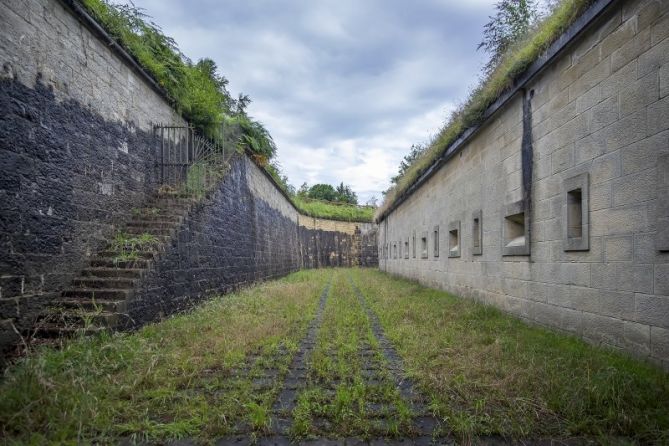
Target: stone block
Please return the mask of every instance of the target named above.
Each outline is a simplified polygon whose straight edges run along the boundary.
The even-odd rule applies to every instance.
[[[605,80],[599,85],[601,97],[603,99],[610,98],[617,101],[620,91],[626,87],[633,84],[638,79],[637,72],[637,61],[634,59],[618,70]]]
[[[618,49],[611,54],[611,70],[614,73],[631,62],[636,60],[640,55],[650,49],[651,44],[650,39],[650,29],[643,29],[633,39],[625,43]]]
[[[615,290],[630,291],[644,293],[653,293],[653,265],[629,265],[617,263],[611,263],[609,264],[593,264],[591,268],[591,273],[592,287],[608,290]]]
[[[590,132],[594,132],[610,125],[618,120],[620,116],[619,102],[617,97],[611,97],[604,100],[595,106],[585,114],[586,118],[588,121],[588,129]]]
[[[669,296],[669,264],[655,264],[654,285],[655,283],[654,290],[655,294],[666,296]]]
[[[637,293],[635,296],[635,305],[634,320],[641,323],[667,328],[669,328],[669,297]]]
[[[638,64],[638,76],[640,77],[659,70],[662,65],[667,63],[667,58],[669,54],[669,39],[666,39],[653,46],[647,51],[639,55]]]
[[[656,194],[656,177],[655,168],[651,169],[616,179],[612,182],[613,188],[613,206],[620,206],[632,204],[641,203],[655,198]]]
[[[650,327],[650,339],[651,355],[655,358],[660,359],[666,362],[669,362],[669,330],[659,327],[652,326],[654,327]]]
[[[669,154],[669,130],[656,134],[628,146],[622,149],[622,174],[625,175],[649,169],[649,168],[659,166],[658,159],[658,154],[664,153]]]
[[[650,346],[651,342],[650,333],[650,326],[629,321],[624,321],[624,337],[623,342],[625,347],[631,351],[636,356],[648,356],[650,353]]]
[[[659,99],[659,77],[656,72],[652,72],[625,87],[620,92],[620,116],[622,117],[643,109],[650,104]],[[652,114],[649,111],[649,120]]]
[[[660,154],[657,159],[657,182],[656,189],[658,197],[656,211],[658,221],[657,224],[656,247],[657,250],[665,252],[669,251],[669,154]]]
[[[583,335],[585,338],[598,343],[603,343],[613,345],[617,345],[624,336],[624,322],[619,319],[584,312],[582,316],[583,324]]]
[[[606,237],[605,242],[605,259],[607,262],[618,261],[633,261],[633,236],[629,235],[627,236],[614,236]]]
[[[669,97],[664,97],[664,98],[648,106],[647,111],[647,132],[648,136],[651,136],[669,129]]]

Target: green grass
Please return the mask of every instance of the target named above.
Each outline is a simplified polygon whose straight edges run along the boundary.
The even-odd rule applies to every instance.
[[[266,426],[266,417],[277,390],[272,388],[262,392],[255,391],[250,384],[258,368],[277,359],[276,351],[281,347],[294,351],[315,311],[318,297],[328,276],[318,270],[293,274],[281,280],[261,285],[209,301],[191,313],[173,317],[163,322],[147,326],[133,334],[104,335],[71,340],[60,350],[45,349],[32,353],[9,368],[0,384],[0,437],[10,444],[41,444],[116,443],[121,437],[157,441],[195,435],[203,441],[212,440],[227,434],[236,424],[244,423],[261,432]],[[252,353],[259,358],[244,375],[237,372]],[[276,366],[285,371],[287,366],[284,360]]]
[[[642,443],[666,444],[669,440],[669,375],[652,366],[611,350],[594,347],[576,338],[526,324],[495,309],[405,280],[391,277],[378,271],[353,271],[355,281],[379,316],[388,336],[404,359],[409,372],[432,399],[434,408],[453,434],[464,440],[481,435],[497,434],[514,438],[565,437],[588,436],[608,445],[619,437]]]
[[[494,71],[475,89],[464,103],[451,117],[438,132],[421,156],[410,166],[387,193],[382,204],[378,209],[375,216],[378,220],[387,213],[401,196],[406,192],[431,165],[435,163],[448,148],[464,131],[481,123],[485,112],[501,95],[512,87],[514,82],[552,43],[556,41],[577,18],[592,4],[594,0],[562,0],[551,16],[547,17],[526,39],[511,48]]]
[[[205,445],[242,427],[255,438],[270,432],[273,407],[291,363],[316,312],[320,293],[333,275],[330,294],[294,410],[291,432],[295,441],[319,436],[375,438],[413,435],[412,412],[400,396],[372,330],[370,321],[346,277],[351,276],[380,320],[386,335],[403,359],[405,370],[428,400],[428,407],[443,422],[442,435],[454,435],[460,444],[493,434],[516,440],[585,438],[600,444],[667,444],[669,440],[669,375],[657,368],[614,351],[593,347],[576,338],[526,324],[494,309],[370,269],[307,270],[204,303],[197,310],[147,326],[133,334],[108,334],[68,341],[62,350],[43,349],[19,360],[6,371],[0,386],[0,437],[7,444],[117,444],[122,437],[161,443],[173,438],[192,437]],[[277,379],[264,389],[253,386],[268,368],[280,371]],[[364,374],[366,368],[376,369],[373,381]],[[363,348],[372,353],[365,360]]]
[[[308,216],[326,219],[343,221],[366,222],[371,222],[373,219],[375,208],[370,206],[362,206],[329,202],[324,201],[307,199],[297,196],[293,196],[292,200],[295,205],[303,214]]]
[[[369,320],[346,278],[345,270],[337,270],[313,354],[309,361],[307,384],[299,396],[297,405],[293,413],[294,423],[291,434],[296,438],[344,436],[370,437],[391,436],[410,432],[411,413],[401,398],[392,378],[383,367],[385,361],[378,348],[378,343],[372,332]],[[370,414],[370,404],[380,407],[382,413],[392,420],[389,426],[377,424],[378,416]],[[362,374],[364,366],[377,367],[380,371],[375,378],[379,381],[371,385]],[[362,348],[368,348],[376,353],[366,365],[360,354]],[[317,420],[326,420],[326,424],[317,422]]]

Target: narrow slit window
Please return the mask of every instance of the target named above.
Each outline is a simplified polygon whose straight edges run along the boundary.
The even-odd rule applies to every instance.
[[[439,249],[440,251],[439,242],[439,226],[435,226],[433,230],[433,251],[434,251],[433,255],[436,259],[437,258],[439,257]]]
[[[581,238],[583,234],[582,217],[583,212],[582,205],[582,191],[580,188],[573,190],[567,192],[567,208],[568,238]]]
[[[584,251],[589,250],[589,219],[588,212],[589,176],[587,172],[565,180],[563,184],[563,229],[564,251]]]
[[[482,255],[482,210],[475,211],[472,216],[472,255]]]
[[[417,232],[413,231],[412,238],[412,256],[415,260],[416,256],[416,233]]]
[[[405,242],[404,258],[407,259],[409,258],[409,239],[407,238]]]
[[[428,257],[428,240],[427,232],[423,232],[422,236],[421,237],[421,258],[423,259],[427,259]]]
[[[451,258],[455,258],[460,257],[460,248],[461,244],[460,229],[460,221],[454,221],[449,224],[449,243],[448,247],[449,249],[448,256]]]

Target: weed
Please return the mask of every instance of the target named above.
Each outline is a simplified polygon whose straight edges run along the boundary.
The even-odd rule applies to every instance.
[[[423,393],[432,397],[430,410],[446,421],[451,431],[464,441],[477,436],[495,434],[513,438],[592,436],[607,444],[619,436],[640,443],[663,443],[669,441],[669,377],[661,370],[617,352],[592,346],[574,337],[531,326],[494,308],[452,296],[448,293],[422,287],[413,282],[391,277],[378,271],[353,270],[355,280],[378,315],[387,335],[404,359],[409,375],[416,379]]]

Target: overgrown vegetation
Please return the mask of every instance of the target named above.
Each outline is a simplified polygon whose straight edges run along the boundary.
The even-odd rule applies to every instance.
[[[241,425],[261,434],[266,427],[267,415],[277,392],[276,384],[257,390],[251,385],[260,369],[271,365],[285,373],[288,357],[277,355],[281,350],[294,351],[315,311],[317,299],[329,274],[324,271],[297,272],[283,279],[211,300],[189,314],[173,317],[163,322],[147,326],[133,334],[106,334],[67,341],[62,350],[43,349],[21,359],[6,371],[0,386],[0,437],[11,444],[116,444],[123,438],[161,442],[168,439],[195,436],[204,442],[212,442]]]
[[[592,437],[602,444],[626,444],[632,441],[648,444],[667,444],[669,436],[669,376],[659,369],[614,351],[593,347],[576,338],[528,325],[493,308],[460,298],[373,270],[354,270],[352,274],[380,319],[388,337],[403,357],[410,376],[417,380],[423,392],[430,396],[435,413],[445,422],[449,432],[466,441],[478,436],[495,434],[514,439],[549,437],[557,438],[583,436]]]
[[[292,201],[302,214],[309,216],[320,218],[343,221],[372,222],[374,214],[376,208],[371,206],[362,206],[343,203],[331,202],[310,199],[299,195],[292,196]]]
[[[666,444],[669,440],[669,376],[661,370],[614,351],[593,347],[578,339],[528,325],[497,310],[373,270],[343,269],[302,271],[279,280],[209,301],[189,314],[176,316],[131,334],[107,334],[70,340],[61,350],[43,349],[24,357],[8,368],[0,385],[0,436],[10,444],[117,444],[124,438],[163,443],[170,439],[190,437],[206,445],[239,430],[255,437],[272,432],[273,408],[315,315],[319,296],[332,275],[332,286],[311,354],[303,358],[307,379],[297,382],[296,403],[291,412],[290,432],[297,440],[316,436],[405,437],[415,435],[414,412],[397,388],[366,311],[346,279],[349,274],[365,296],[366,303],[376,313],[388,339],[402,357],[405,371],[429,400],[427,407],[442,423],[438,435],[453,435],[463,444],[491,434],[518,441],[582,437],[600,444]]]
[[[260,167],[266,170],[280,188],[292,198],[296,192],[274,159],[277,148],[269,131],[260,123],[247,115],[246,109],[251,101],[247,95],[241,94],[236,98],[232,98],[227,88],[228,80],[219,73],[215,61],[206,58],[194,63],[180,51],[175,41],[163,33],[159,26],[149,20],[143,10],[131,4],[113,4],[106,0],[81,0],[84,6],[115,40],[149,73],[171,98],[173,105],[196,129],[202,135],[212,140],[215,144],[234,145],[239,151],[247,152]],[[294,200],[295,206],[308,215],[343,220],[371,221],[371,212],[365,209],[335,207],[324,203],[308,203],[304,200]],[[215,166],[220,172],[202,165],[193,165],[189,170],[186,182],[178,192],[198,197],[204,194],[211,182],[223,174],[220,164]],[[337,197],[345,197],[348,203],[357,204],[357,198],[352,190],[347,186]]]
[[[241,93],[238,98],[232,98],[227,88],[228,80],[219,73],[215,61],[205,58],[194,63],[180,51],[176,42],[164,34],[158,25],[150,21],[148,16],[140,9],[131,4],[113,4],[106,0],[81,0],[83,5],[90,13],[105,29],[155,80],[167,93],[174,106],[199,133],[217,142],[226,137],[221,134],[225,125],[235,124],[242,131],[236,142],[240,148],[247,150],[264,160],[270,159],[275,153],[276,149],[269,133],[262,124],[254,120],[245,113],[251,98]]]
[[[412,414],[406,402],[402,400],[394,381],[385,367],[383,356],[379,350],[378,341],[372,331],[370,321],[347,280],[345,270],[339,270],[335,275],[331,292],[314,350],[308,365],[307,382],[298,397],[298,401],[293,413],[292,435],[298,438],[313,437],[349,436],[376,437],[406,435],[410,433]],[[372,377],[364,375],[371,370],[376,371]],[[371,352],[371,356],[364,356],[362,352]],[[392,421],[382,424],[379,419]]]
[[[153,249],[159,242],[158,238],[149,233],[143,233],[138,235],[130,234],[123,232],[118,232],[110,244],[109,249],[115,253],[114,260],[116,262],[122,262],[139,259],[139,252]]]
[[[498,98],[513,85],[514,81],[589,7],[595,0],[564,0],[555,6],[551,14],[530,30],[529,34],[508,45],[508,49],[490,69],[489,73],[459,109],[454,112],[445,124],[427,145],[426,149],[400,175],[393,186],[386,192],[384,201],[376,213],[376,219],[381,218],[423,173],[440,158],[447,149],[464,131],[481,123],[486,109]]]

